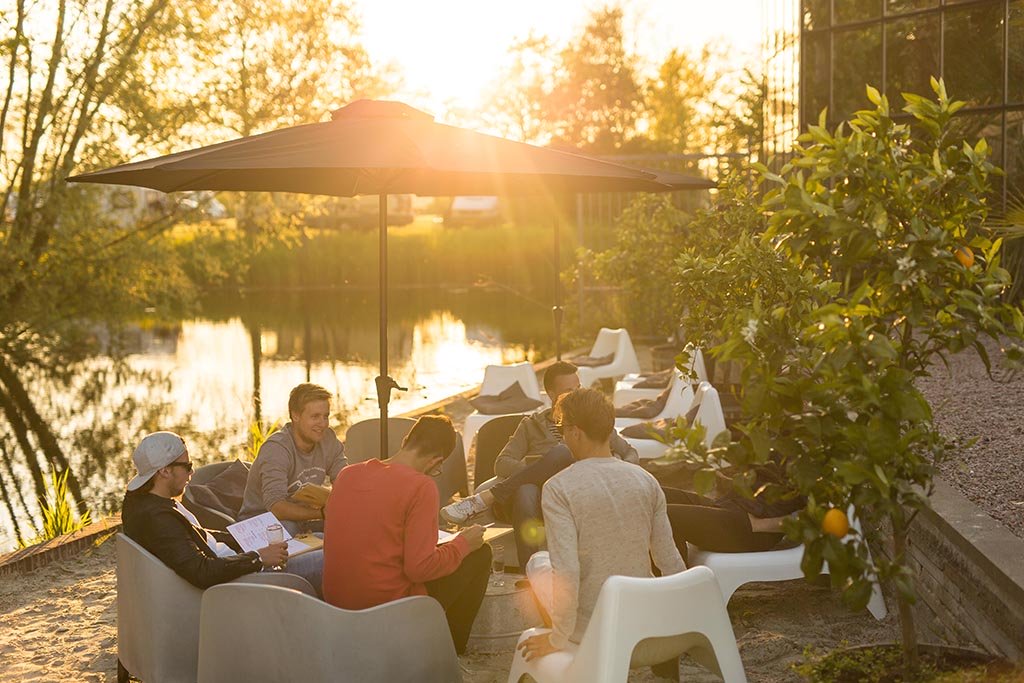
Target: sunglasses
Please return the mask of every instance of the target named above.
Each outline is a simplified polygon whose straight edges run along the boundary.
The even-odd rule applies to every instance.
[[[191,460],[187,462],[173,462],[168,465],[168,467],[181,467],[186,469],[186,471],[191,472],[193,471],[193,464]]]

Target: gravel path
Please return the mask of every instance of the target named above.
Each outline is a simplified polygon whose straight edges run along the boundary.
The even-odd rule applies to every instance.
[[[991,343],[986,345],[993,362],[993,378],[988,377],[983,363],[974,350],[963,352],[949,359],[949,370],[942,365],[934,371],[933,376],[918,382],[922,391],[932,404],[936,423],[943,433],[960,445],[959,454],[941,466],[942,476],[972,501],[1018,536],[1024,537],[1024,404],[1024,372],[1010,372],[996,360],[999,356],[998,345]]]

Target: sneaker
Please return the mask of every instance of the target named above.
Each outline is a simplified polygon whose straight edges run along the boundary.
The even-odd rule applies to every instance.
[[[465,524],[474,517],[487,511],[488,507],[479,495],[472,495],[441,508],[440,513],[441,517],[446,521],[452,524],[461,525]]]

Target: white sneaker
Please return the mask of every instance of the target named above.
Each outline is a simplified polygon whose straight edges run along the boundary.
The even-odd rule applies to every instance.
[[[440,514],[443,519],[451,524],[462,525],[466,523],[474,517],[487,511],[489,507],[482,499],[480,495],[472,495],[441,508]]]

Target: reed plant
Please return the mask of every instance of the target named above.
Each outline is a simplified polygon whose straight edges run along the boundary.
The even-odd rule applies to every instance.
[[[247,448],[247,452],[251,461],[254,461],[261,447],[274,432],[278,430],[280,421],[276,420],[269,424],[263,421],[254,421],[250,423],[249,430],[250,442]]]
[[[19,547],[25,547],[47,541],[62,535],[75,532],[82,529],[91,523],[92,519],[88,509],[79,515],[72,501],[68,485],[68,477],[70,470],[65,470],[60,476],[55,471],[51,471],[50,479],[45,497],[39,499],[40,508],[42,516],[42,526],[36,538],[26,541],[22,540]]]

